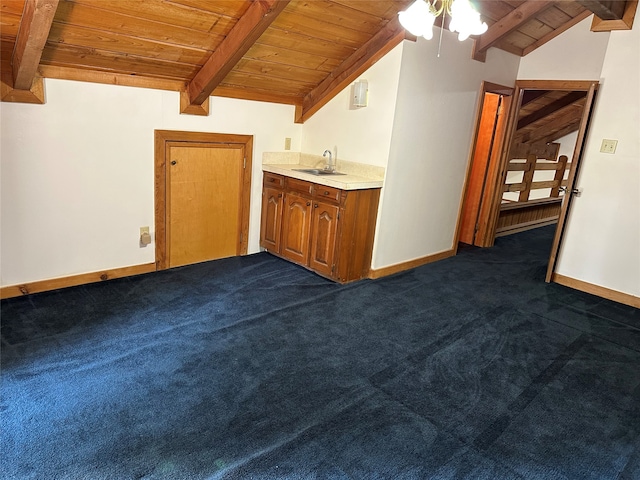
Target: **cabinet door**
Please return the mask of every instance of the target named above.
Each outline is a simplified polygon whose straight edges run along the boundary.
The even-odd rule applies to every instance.
[[[264,248],[274,253],[280,253],[280,247],[283,201],[283,194],[282,190],[271,188],[265,186],[263,189],[260,244]]]
[[[286,258],[302,265],[307,265],[309,257],[309,238],[311,223],[311,212],[312,208],[310,200],[293,194],[286,194],[285,196],[282,226],[281,254]]]
[[[309,262],[309,267],[317,272],[328,276],[332,276],[334,264],[336,240],[338,222],[339,206],[329,204],[322,202],[313,202],[311,248]]]

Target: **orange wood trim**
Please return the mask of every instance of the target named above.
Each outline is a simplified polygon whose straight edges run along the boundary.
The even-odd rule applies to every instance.
[[[16,90],[30,90],[37,71],[38,67],[59,1],[60,0],[26,0],[12,57],[13,77],[13,85]]]
[[[343,62],[304,98],[301,116],[296,115],[295,122],[302,123],[307,120],[359,76],[406,38],[406,32],[399,22],[396,16],[367,42],[359,48]]]
[[[595,15],[592,21],[591,31],[596,32],[619,30],[631,30],[633,26],[635,14],[638,6],[638,0],[626,0],[625,8],[622,19],[618,20],[604,20]]]
[[[114,85],[128,86],[173,91],[180,91],[185,89],[185,81],[141,76],[137,76],[108,72],[92,71],[69,67],[64,67],[48,65],[41,65],[39,68],[40,73],[43,77],[48,78]]]
[[[167,228],[166,207],[169,199],[170,191],[167,184],[166,159],[168,155],[168,147],[172,142],[215,144],[232,144],[243,148],[246,161],[243,171],[242,186],[243,184],[241,229],[239,251],[239,255],[245,255],[248,250],[248,240],[250,209],[252,167],[253,135],[226,134],[162,130],[155,130],[154,164],[155,180],[154,190],[155,198],[156,266],[158,270],[169,268],[168,236],[170,233]]]
[[[189,100],[188,93],[185,91],[180,91],[180,114],[187,114],[205,116],[209,116],[209,111],[210,97],[207,97],[202,104],[191,104]]]
[[[578,290],[604,298],[610,300],[637,308],[640,308],[640,297],[607,288],[569,277],[556,273],[554,273],[551,280],[554,282],[564,286]]]
[[[544,219],[531,221],[508,226],[509,227],[503,227],[496,229],[496,238],[522,232],[536,228],[550,225],[557,224],[558,216],[550,217]]]
[[[593,84],[597,90],[599,85],[597,81],[589,80],[516,80],[516,87],[522,90],[555,90],[568,91],[579,90],[588,92]]]
[[[507,203],[503,203],[500,207],[500,211],[505,211],[512,210],[541,205],[552,204],[557,203],[561,203],[564,197],[546,197],[548,198],[535,199],[524,202],[520,202],[511,200]]]
[[[242,181],[243,185],[241,221],[241,227],[240,246],[239,251],[240,255],[246,255],[248,252],[248,243],[249,229],[250,209],[251,189],[252,179],[252,170],[253,136],[246,136],[249,137],[244,140],[244,147],[243,147],[245,162]]]
[[[476,60],[484,62],[486,58],[486,51],[535,16],[551,6],[555,2],[549,1],[529,1],[521,4],[504,17],[497,21],[483,34],[474,40],[474,44],[472,58]]]
[[[13,82],[11,77],[11,73],[8,71],[2,73],[2,80],[0,84],[0,93],[1,101],[8,102],[39,104],[45,104],[45,95],[44,82],[41,76],[36,76],[29,90],[21,90],[13,88]]]
[[[76,275],[26,283],[22,284],[2,287],[0,289],[0,298],[3,299],[64,288],[109,280],[148,273],[156,271],[156,267],[155,263],[144,264]]]
[[[423,257],[405,262],[378,269],[371,269],[369,273],[369,278],[375,279],[390,275],[411,269],[430,263],[445,259],[456,255],[456,250],[454,248],[448,250]]]
[[[219,86],[212,92],[212,96],[232,98],[265,102],[301,106],[304,98],[300,97],[274,94],[269,92],[264,92],[235,87]]]
[[[251,2],[250,6],[218,47],[190,82],[187,89],[191,105],[200,105],[209,97],[212,92],[224,79],[237,63],[288,4],[290,0],[261,0]]]
[[[46,78],[51,78],[114,85],[119,85],[162,90],[184,92],[186,83],[181,80],[177,80],[140,76],[134,76],[123,74],[84,70],[75,68],[46,65],[40,65],[39,70],[41,75]],[[219,86],[212,92],[213,96],[265,102],[282,104],[295,105],[301,109],[303,97],[289,96],[235,87]]]
[[[166,217],[167,191],[166,180],[166,144],[171,140],[171,132],[155,130],[155,135],[154,158],[154,203],[155,225],[156,238],[155,239],[155,256],[157,269],[159,270],[168,268]]]

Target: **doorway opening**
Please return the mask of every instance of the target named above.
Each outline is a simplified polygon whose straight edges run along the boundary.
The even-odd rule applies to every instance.
[[[496,120],[494,129],[504,128],[497,166],[492,164],[491,157],[483,153],[481,135],[485,113],[483,108],[479,109],[476,140],[469,168],[458,237],[460,242],[483,247],[492,246],[496,237],[548,225],[557,224],[549,259],[546,281],[550,281],[554,270],[572,197],[581,195],[575,185],[579,164],[598,83],[587,81],[517,81],[507,121],[501,124]],[[492,92],[483,90],[483,106],[487,104],[490,117]],[[494,132],[493,137],[498,139],[499,133]]]
[[[247,254],[253,136],[155,130],[155,196],[156,264],[158,270],[227,257]]]

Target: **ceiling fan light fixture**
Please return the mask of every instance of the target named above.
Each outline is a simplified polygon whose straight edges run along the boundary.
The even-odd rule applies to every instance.
[[[479,13],[471,4],[468,0],[455,0],[451,5],[451,14],[450,31],[459,33],[458,37],[459,41],[464,41],[471,35],[480,35],[486,32],[488,28],[487,24],[482,21]]]
[[[428,3],[423,0],[416,0],[413,4],[408,7],[406,11],[399,12],[399,20],[402,26],[412,34],[416,36],[422,36],[430,40],[433,36],[433,26],[436,16],[430,3]]]
[[[463,42],[471,35],[480,35],[488,30],[488,25],[481,20],[480,14],[468,0],[432,0],[433,2],[422,0],[417,0],[404,11],[399,12],[399,20],[402,26],[415,36],[422,36],[428,40],[433,37],[433,27],[435,20],[438,16],[443,15],[443,25],[445,16],[449,15],[451,19],[449,28],[453,32],[459,32],[458,39]]]

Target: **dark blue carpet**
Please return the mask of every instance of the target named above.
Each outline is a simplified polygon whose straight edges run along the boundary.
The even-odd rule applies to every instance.
[[[463,248],[456,257],[387,278],[340,286],[265,253],[2,301],[1,476],[13,479],[504,479],[640,479],[640,311],[543,281],[553,227],[500,238],[492,249]]]

